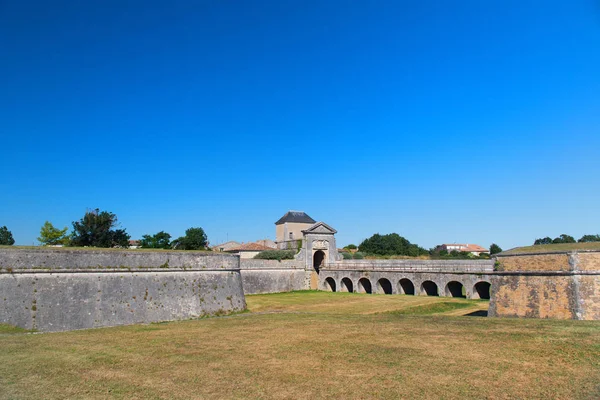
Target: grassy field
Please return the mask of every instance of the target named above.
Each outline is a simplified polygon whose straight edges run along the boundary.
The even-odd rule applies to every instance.
[[[536,245],[521,247],[516,248],[505,251],[501,254],[510,254],[533,253],[555,252],[559,252],[579,250],[600,250],[600,242],[589,242],[585,243],[564,243],[554,244],[540,245]]]
[[[490,398],[538,398],[600,398],[600,322],[500,319],[461,316],[486,309],[487,302],[444,298],[309,292],[296,292],[284,294],[248,296],[249,312],[230,316],[177,322],[48,334],[33,334],[7,328],[0,329],[0,399],[114,398],[133,399],[243,398],[288,399],[337,398],[423,398],[427,399]]]

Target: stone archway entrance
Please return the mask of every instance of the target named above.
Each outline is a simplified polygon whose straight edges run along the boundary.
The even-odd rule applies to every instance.
[[[336,261],[338,256],[334,234],[338,232],[323,222],[317,222],[306,230],[302,230],[303,238],[303,247],[302,251],[296,259],[304,261],[304,265],[308,287],[313,290],[318,289],[323,283],[320,278],[328,263]]]
[[[321,266],[324,262],[325,258],[325,253],[323,250],[319,250],[314,253],[313,258],[313,267],[316,273],[318,274],[320,270]]]
[[[319,278],[319,274],[321,266],[325,264],[326,254],[323,250],[317,250],[313,255],[313,269],[311,273],[310,286],[312,290],[318,289]]]

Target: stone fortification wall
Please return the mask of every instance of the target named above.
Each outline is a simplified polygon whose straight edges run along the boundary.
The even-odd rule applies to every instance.
[[[0,322],[41,331],[59,331],[193,318],[208,315],[245,310],[245,302],[237,256],[196,252],[118,250],[24,249],[0,249]]]
[[[501,254],[497,256],[496,265],[497,272],[492,279],[492,283],[495,288],[490,304],[489,315],[501,317],[523,317],[569,319],[600,320],[600,251],[575,251],[538,254]]]
[[[183,268],[210,269],[239,269],[239,264],[237,256],[220,253],[203,252],[169,251],[100,249],[40,248],[0,248],[0,269],[28,269],[39,270],[50,269],[54,270],[65,269],[71,270],[96,268],[100,269],[107,268],[127,269],[164,268],[176,267]]]
[[[286,292],[296,290],[304,290],[308,289],[307,284],[306,273],[303,261],[291,260],[284,260],[280,261],[274,260],[241,259],[240,264],[243,287],[245,294],[252,294]]]

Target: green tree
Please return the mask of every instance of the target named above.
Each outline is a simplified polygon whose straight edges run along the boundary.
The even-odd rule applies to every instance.
[[[490,247],[490,253],[491,255],[499,253],[503,251],[501,247],[494,243],[492,243]]]
[[[174,240],[172,244],[172,248],[179,250],[205,250],[208,242],[207,236],[203,229],[199,227],[195,228],[190,228],[186,230],[185,235]]]
[[[0,227],[0,245],[12,245],[16,242],[15,241],[12,235],[12,232],[8,230],[9,229],[5,226],[1,226],[3,227]]]
[[[571,236],[566,234],[561,234],[560,236],[554,239],[553,239],[552,243],[576,243],[575,239]]]
[[[403,255],[416,257],[416,256],[428,254],[428,251],[415,244],[411,244],[408,240],[395,233],[385,235],[375,234],[369,238],[364,240],[358,247],[360,252],[377,255]]]
[[[581,243],[590,242],[600,242],[600,235],[596,234],[597,235],[585,235],[581,237],[581,238],[577,241]]]
[[[50,245],[64,245],[68,244],[69,240],[67,233],[68,227],[61,229],[56,228],[47,220],[41,228],[40,233],[40,237],[37,238],[41,245],[47,246]]]
[[[546,238],[539,238],[535,240],[534,245],[538,245],[551,244],[553,240],[549,237],[544,237]]]
[[[357,246],[353,244],[350,244],[346,246],[345,245],[344,249],[354,250],[357,249]]]
[[[144,248],[167,249],[171,247],[170,238],[171,240],[171,234],[161,231],[153,235],[143,235],[140,241],[141,247]]]
[[[119,225],[117,216],[113,213],[97,209],[86,212],[80,221],[73,221],[73,230],[70,242],[71,246],[85,246],[109,248],[114,247],[128,247],[129,243],[130,235],[126,233],[125,229],[112,229]]]

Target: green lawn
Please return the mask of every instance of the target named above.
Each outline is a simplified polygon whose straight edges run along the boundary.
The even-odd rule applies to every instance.
[[[250,399],[379,398],[472,399],[491,398],[588,399],[600,398],[600,322],[503,319],[457,316],[486,308],[487,302],[444,298],[309,292],[295,292],[285,294],[248,296],[249,313],[187,321],[47,334],[34,334],[4,329],[0,330],[0,399],[43,399],[86,398],[152,399],[227,398]],[[414,315],[418,314],[442,312],[434,315]]]

